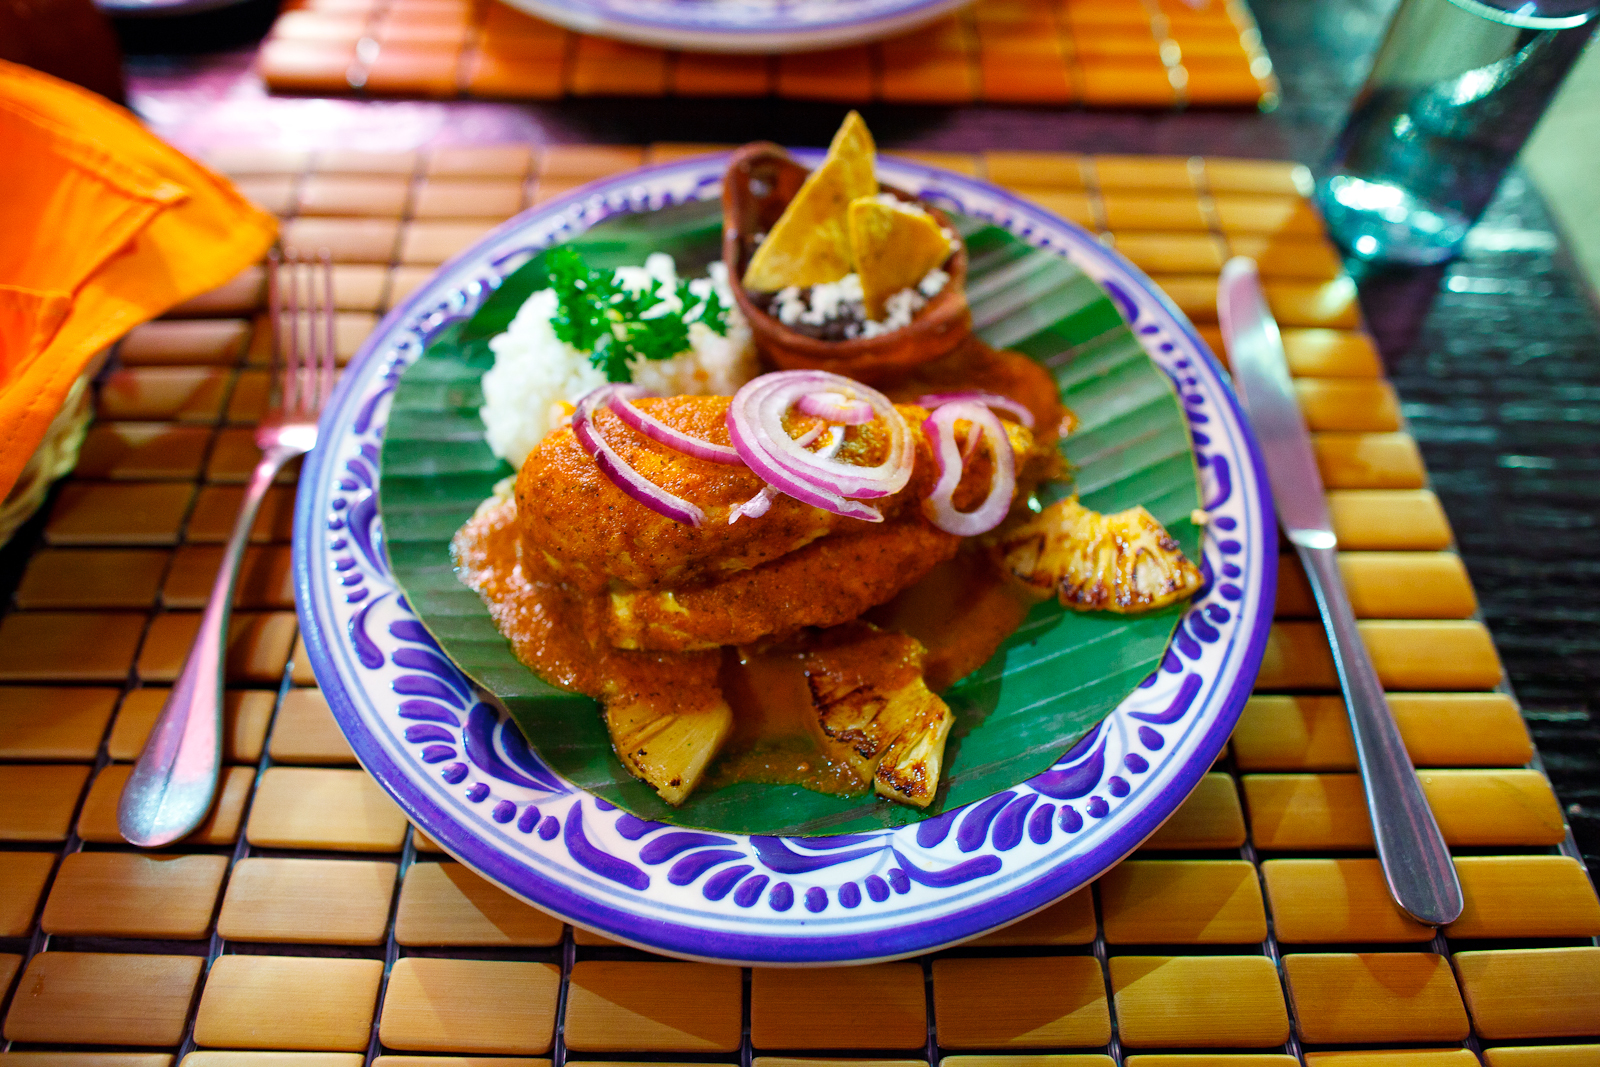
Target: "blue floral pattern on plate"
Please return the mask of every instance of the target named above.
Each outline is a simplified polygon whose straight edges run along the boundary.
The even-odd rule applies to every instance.
[[[1049,770],[1012,789],[908,827],[807,839],[708,833],[642,820],[572,786],[545,766],[508,717],[440,652],[392,579],[384,551],[376,488],[380,446],[394,384],[439,328],[474,309],[503,277],[539,249],[608,217],[720,196],[721,157],[649,168],[593,185],[513,219],[451,263],[381,324],[346,371],[300,483],[294,545],[298,609],[315,673],[357,755],[417,824],[450,852],[508,890],[566,919],[658,952],[743,963],[857,962],[926,952],[1014,921],[1087,883],[1123,857],[1175,810],[1221,751],[1253,682],[1273,614],[1277,533],[1254,443],[1221,370],[1175,307],[1138,271],[1082,230],[983,182],[887,157],[879,163],[884,179],[959,212],[989,220],[1035,245],[1064,255],[1109,292],[1147,351],[1172,379],[1188,418],[1209,521],[1202,545],[1203,587],[1191,603],[1158,670]]]

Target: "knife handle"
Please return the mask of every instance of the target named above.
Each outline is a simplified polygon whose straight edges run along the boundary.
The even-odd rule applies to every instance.
[[[1391,894],[1401,908],[1419,922],[1442,927],[1458,918],[1463,908],[1462,892],[1448,849],[1425,796],[1360,633],[1342,581],[1335,547],[1296,545],[1323,618],[1346,702],[1380,863]]]

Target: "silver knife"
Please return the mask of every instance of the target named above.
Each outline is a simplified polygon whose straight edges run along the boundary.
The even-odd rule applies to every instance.
[[[1421,923],[1440,927],[1458,919],[1463,907],[1462,892],[1448,849],[1425,797],[1359,630],[1341,578],[1334,534],[1313,449],[1287,365],[1279,330],[1263,296],[1255,261],[1238,256],[1224,265],[1219,286],[1218,311],[1235,385],[1260,444],[1280,522],[1301,559],[1325,625],[1347,707],[1378,855],[1388,888],[1399,907]]]

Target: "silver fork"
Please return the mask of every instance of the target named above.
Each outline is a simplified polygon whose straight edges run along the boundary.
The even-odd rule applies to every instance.
[[[185,837],[205,819],[213,802],[220,774],[224,678],[228,628],[237,576],[260,504],[283,465],[316,445],[318,414],[331,393],[335,378],[334,310],[331,258],[325,249],[312,259],[273,251],[268,261],[270,323],[273,333],[271,378],[278,392],[254,435],[263,455],[253,471],[201,621],[199,633],[122,794],[118,811],[119,830],[131,844],[154,848]]]

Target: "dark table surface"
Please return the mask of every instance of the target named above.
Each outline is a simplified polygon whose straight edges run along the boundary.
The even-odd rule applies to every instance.
[[[1450,519],[1508,673],[1591,872],[1600,873],[1600,328],[1600,306],[1567,252],[1537,191],[1514,170],[1459,260],[1447,267],[1359,276],[1363,306]],[[244,49],[219,55],[135,57],[129,65],[132,103],[158,131],[191,150],[226,142],[316,147],[336,136],[344,147],[378,150],[433,144],[521,140],[628,143],[773,139],[795,144],[825,144],[844,110],[837,106],[774,101],[595,100],[539,104],[398,101],[365,102],[266,97]],[[1284,89],[1276,111],[1107,112],[1005,108],[870,107],[864,115],[885,148],[972,150],[1000,148],[1292,158],[1315,165],[1359,86],[1394,0],[1253,0],[1252,5]],[[144,42],[182,38],[138,28]],[[0,565],[0,592],[15,568]]]

